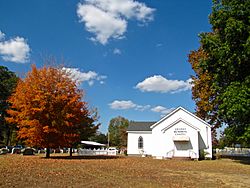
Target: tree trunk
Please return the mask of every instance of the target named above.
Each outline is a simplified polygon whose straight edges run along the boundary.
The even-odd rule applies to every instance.
[[[50,156],[50,148],[46,148],[46,158],[49,158]]]
[[[7,127],[6,138],[6,144],[7,146],[12,145],[10,143],[11,131],[9,127]]]
[[[71,146],[70,149],[70,157],[72,157],[72,152],[73,154],[72,148]]]

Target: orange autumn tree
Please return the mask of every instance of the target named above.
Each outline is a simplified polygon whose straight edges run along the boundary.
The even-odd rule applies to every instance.
[[[31,70],[23,80],[19,80],[15,91],[10,98],[11,108],[8,112],[11,117],[6,120],[17,124],[19,129],[18,132],[18,138],[24,140],[27,145],[43,147],[47,148],[46,153],[46,157],[50,156],[49,149],[57,147],[72,147],[74,143],[78,142],[80,139],[80,134],[90,126],[89,123],[91,123],[92,129],[96,130],[97,127],[93,126],[94,121],[91,117],[91,113],[87,107],[87,103],[82,101],[83,91],[78,89],[75,81],[70,78],[70,74],[59,68],[49,67],[44,67],[38,70],[34,64]],[[70,155],[72,155],[72,148],[70,151]]]

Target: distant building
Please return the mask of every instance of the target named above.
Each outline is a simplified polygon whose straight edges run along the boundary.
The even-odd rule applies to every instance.
[[[192,113],[181,107],[179,107],[170,113],[157,122],[131,122],[129,126],[127,131],[128,135],[128,139],[127,150],[128,155],[150,155],[156,158],[162,159],[163,158],[183,157],[187,158],[198,159],[204,153],[206,158],[212,158],[212,149],[211,130],[211,126],[203,120],[196,116]]]

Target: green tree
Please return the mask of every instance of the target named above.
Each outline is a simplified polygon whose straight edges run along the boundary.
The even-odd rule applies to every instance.
[[[127,133],[126,133],[129,123],[129,122],[126,118],[119,116],[110,120],[108,131],[109,133],[110,145],[115,146],[119,147],[117,148],[126,147],[127,145]]]
[[[216,102],[212,112],[224,123],[228,125],[225,136],[226,137],[234,138],[232,142],[239,143],[246,146],[250,146],[250,124],[249,120],[250,112],[250,63],[249,59],[250,55],[250,26],[249,22],[250,12],[250,0],[214,0],[213,5],[212,12],[210,16],[210,22],[212,26],[212,32],[200,34],[201,49],[203,50],[207,57],[200,60],[198,64],[200,71],[200,75],[207,74],[211,77],[212,82],[209,86],[215,95],[207,94]],[[201,88],[198,92],[204,92]]]
[[[7,123],[5,119],[7,117],[7,113],[6,110],[9,109],[9,105],[10,105],[7,101],[8,97],[9,98],[16,86],[18,78],[13,72],[9,71],[7,67],[1,66],[0,67],[0,142],[4,143],[6,145],[10,145],[10,143],[13,132],[14,131],[16,130],[16,126],[12,124]],[[2,141],[6,140],[5,141],[5,142]]]
[[[99,119],[97,108],[93,108],[95,109],[89,110],[89,117],[86,117],[81,123],[83,127],[79,131],[80,136],[80,140],[88,140],[97,134],[98,134],[98,131],[97,131],[100,125],[100,123],[96,123]],[[76,147],[78,143],[75,143],[75,145]],[[87,125],[89,126],[84,126]]]
[[[98,131],[97,131],[95,135],[91,136],[89,139],[90,141],[94,141],[102,144],[107,144],[108,142],[108,140],[107,135],[104,134]]]

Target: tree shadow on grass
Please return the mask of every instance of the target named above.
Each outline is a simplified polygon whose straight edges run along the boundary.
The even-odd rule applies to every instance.
[[[250,158],[244,158],[240,159],[234,159],[235,162],[247,165],[250,165]]]
[[[115,159],[124,158],[121,156],[116,156],[100,155],[96,155],[92,156],[52,156],[48,158],[44,157],[41,158],[46,159],[62,159],[66,160],[64,159],[69,160],[104,160]]]
[[[243,164],[248,165],[250,165],[250,156],[224,156],[221,158],[228,158],[233,160],[234,162]]]

